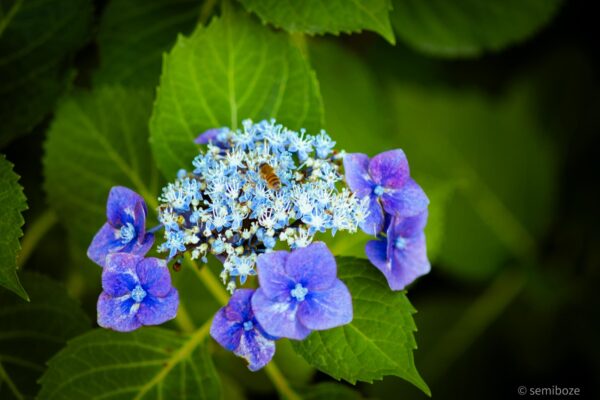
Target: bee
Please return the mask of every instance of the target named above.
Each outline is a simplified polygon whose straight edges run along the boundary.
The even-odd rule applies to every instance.
[[[275,190],[279,190],[281,186],[281,182],[279,178],[276,174],[273,167],[266,163],[261,163],[259,166],[259,170],[261,178],[265,180],[269,189]]]

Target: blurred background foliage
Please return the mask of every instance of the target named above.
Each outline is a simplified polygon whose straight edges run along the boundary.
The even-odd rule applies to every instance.
[[[293,34],[294,39],[316,72],[325,109],[325,127],[341,148],[371,155],[390,148],[404,148],[414,176],[432,199],[427,233],[432,272],[409,289],[410,297],[416,309],[417,339],[416,363],[435,398],[500,399],[516,397],[517,386],[579,386],[587,398],[599,393],[600,357],[597,285],[600,281],[600,210],[598,136],[600,130],[597,27],[591,3],[551,0],[436,1],[396,0],[388,25],[375,16],[371,31],[352,35],[310,37]],[[101,223],[108,187],[127,178],[101,157],[90,167],[106,178],[91,190],[78,193],[78,181],[66,179],[77,155],[98,150],[89,123],[116,140],[136,130],[147,130],[155,88],[159,81],[163,52],[169,51],[180,34],[190,34],[198,22],[206,23],[211,17],[211,1],[181,0],[41,1],[0,0],[0,150],[15,166],[28,201],[20,266],[28,271],[20,276],[34,304],[56,290],[57,284],[35,274],[43,274],[63,283],[70,295],[81,302],[89,318],[94,321],[100,270],[85,258],[85,248]],[[232,354],[213,348],[227,398],[275,396],[264,373],[251,374]],[[325,382],[306,393],[306,398],[425,398],[424,394],[400,379],[389,377],[373,384],[358,384],[360,394]],[[68,339],[90,327],[83,317],[51,333],[56,340],[42,351],[0,333],[0,362],[20,348],[37,353],[32,369],[38,374],[45,360]],[[219,307],[186,268],[175,276],[177,287],[188,297],[193,320],[205,320]],[[276,359],[294,386],[326,381],[283,341],[278,344]],[[136,164],[148,193],[157,194],[162,182],[145,141]],[[335,254],[362,256],[367,235],[340,235],[327,239]],[[245,0],[240,2],[264,20],[278,21],[267,2]],[[0,289],[0,309],[26,308],[15,296]],[[52,331],[52,310],[43,315],[26,317]],[[27,388],[36,380],[24,372],[17,383]],[[1,332],[15,322],[0,312]],[[330,9],[304,16],[324,21],[333,4]],[[62,299],[66,311],[73,300]],[[0,382],[0,398],[8,392]],[[61,182],[52,169],[61,169]],[[344,25],[329,30],[349,31]],[[44,191],[48,184],[61,190]],[[287,30],[304,30],[294,24]]]

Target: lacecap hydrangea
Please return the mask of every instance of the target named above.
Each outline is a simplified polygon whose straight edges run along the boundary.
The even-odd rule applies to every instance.
[[[221,280],[232,296],[228,304],[216,313],[210,333],[219,344],[247,360],[252,371],[258,370],[269,362],[275,351],[275,341],[282,337],[301,340],[314,330],[330,329],[351,322],[353,314],[351,295],[346,286],[338,277],[335,257],[323,242],[313,240],[318,233],[343,231],[356,232],[359,227],[376,238],[367,244],[366,255],[387,279],[391,289],[400,290],[429,270],[423,231],[427,217],[428,198],[410,176],[407,161],[402,149],[386,152],[369,159],[366,155],[335,151],[335,142],[323,130],[315,135],[288,129],[272,120],[255,123],[245,119],[241,129],[215,128],[200,135],[195,141],[200,152],[190,163],[189,169],[179,171],[175,180],[163,188],[156,213],[160,225],[146,230],[147,207],[142,197],[127,188],[115,187],[110,192],[107,205],[107,222],[95,237],[88,251],[89,257],[103,268],[103,290],[98,305],[98,321],[101,326],[120,331],[129,331],[145,325],[157,325],[175,317],[179,296],[171,281],[167,262],[180,266],[184,256],[207,263],[211,254],[222,263]],[[164,238],[156,249],[165,259],[144,258],[154,243],[154,236],[162,228]],[[256,274],[259,280],[249,281]]]

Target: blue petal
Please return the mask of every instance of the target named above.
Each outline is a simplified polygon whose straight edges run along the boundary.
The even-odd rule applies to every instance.
[[[387,260],[387,240],[372,240],[367,243],[365,248],[365,252],[370,262],[379,269],[383,272],[385,270],[391,268]]]
[[[125,288],[121,285],[125,285],[129,291],[139,282],[136,271],[136,266],[142,259],[142,257],[125,253],[111,253],[106,259],[106,265],[104,268],[102,275],[102,282],[103,290],[111,295],[120,296],[126,294],[121,291]]]
[[[306,247],[295,249],[289,255],[285,267],[287,275],[291,277],[295,283],[299,283],[310,290],[324,290],[330,288],[335,282],[337,278],[337,267],[335,259],[331,252],[323,242],[315,242]]]
[[[265,295],[270,298],[283,300],[289,298],[289,290],[293,287],[295,283],[288,275],[285,269],[285,265],[288,258],[289,252],[283,251],[274,251],[274,252],[262,254],[257,258],[257,268],[259,283],[262,290]]]
[[[431,267],[427,257],[425,235],[422,235],[412,238],[406,248],[402,250],[395,249],[390,256],[391,260],[391,269],[386,275],[389,285],[392,290],[402,290],[417,278],[429,272]]]
[[[102,267],[104,267],[106,263],[106,258],[109,253],[118,251],[124,247],[118,236],[118,230],[115,230],[109,223],[105,223],[99,231],[95,235],[87,251],[87,256],[94,262]]]
[[[142,241],[145,236],[145,221],[147,213],[147,207],[142,197],[138,194],[130,189],[119,186],[114,186],[110,191],[107,203],[107,220],[114,228],[118,228],[129,223],[133,223],[139,241]]]
[[[370,175],[374,183],[382,186],[386,188],[393,188],[397,189],[402,187],[409,178],[409,168],[407,159],[404,153],[401,149],[397,149],[378,154],[370,161],[368,169]]]
[[[137,329],[142,325],[136,316],[139,305],[128,296],[120,297],[113,297],[104,291],[98,299],[97,308],[97,321],[100,326],[122,332],[128,332]]]
[[[377,197],[371,196],[369,204],[368,214],[364,222],[359,227],[366,233],[372,235],[376,235],[382,231],[384,223],[384,215],[383,210],[381,206]]]
[[[137,316],[140,322],[144,325],[158,325],[175,318],[177,313],[179,301],[178,291],[174,288],[173,288],[163,297],[159,297],[148,294],[140,304]]]
[[[269,335],[279,337],[285,337],[298,340],[302,340],[309,335],[311,331],[300,323],[296,318],[297,308],[297,302],[293,301],[287,301],[281,302],[272,300],[266,296],[260,287],[252,297],[252,308],[256,318],[262,327]]]
[[[172,290],[171,276],[165,261],[157,258],[146,258],[137,263],[136,272],[143,287],[150,295],[160,297],[165,296]]]
[[[402,218],[398,217],[394,217],[391,222],[390,226],[388,229],[388,237],[396,238],[400,236],[407,238],[420,235],[422,234],[427,223],[428,215],[428,211],[427,209],[419,214],[411,217]]]
[[[245,332],[241,335],[241,339],[239,343],[239,347],[233,353],[248,360],[248,368],[252,371],[256,371],[260,369],[270,362],[275,352],[275,342],[264,337],[257,330],[253,329],[252,330]]]
[[[382,197],[382,203],[385,211],[393,215],[397,215],[403,217],[407,217],[414,216],[424,211],[427,207],[429,203],[429,200],[420,186],[414,181],[414,180],[409,179],[403,187],[397,190],[391,191],[386,191]]]
[[[301,302],[298,307],[298,318],[303,325],[310,329],[317,330],[323,330],[332,328],[346,324],[352,321],[353,316],[353,312],[351,296],[346,286],[339,278],[330,289],[323,291],[311,292],[305,301]]]
[[[230,351],[234,351],[239,345],[241,336],[244,331],[242,322],[236,319],[229,319],[226,312],[227,307],[223,307],[214,316],[210,330],[210,333],[214,340],[218,342],[221,346]]]
[[[345,178],[349,188],[360,198],[362,198],[370,194],[374,185],[368,173],[369,160],[367,155],[359,153],[352,153],[345,156],[343,160],[344,166]]]

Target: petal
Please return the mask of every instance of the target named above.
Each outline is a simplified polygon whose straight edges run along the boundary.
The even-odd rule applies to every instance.
[[[129,222],[136,225],[136,232],[141,232],[137,228],[139,226],[140,218],[145,225],[145,216],[147,213],[146,205],[143,199],[140,195],[128,188],[119,186],[115,186],[110,191],[107,203],[107,221],[116,228],[119,228]],[[144,236],[142,232],[142,237]]]
[[[360,224],[360,228],[366,233],[372,235],[376,235],[382,231],[384,223],[384,214],[381,205],[378,200],[376,196],[371,196],[369,204],[368,214],[364,222]]]
[[[385,211],[393,215],[399,215],[403,217],[407,217],[414,216],[424,211],[427,207],[429,203],[429,200],[420,186],[413,179],[409,179],[401,189],[390,191],[386,191],[382,197],[382,203]]]
[[[225,312],[227,307],[223,307],[214,316],[210,330],[210,334],[221,346],[230,351],[234,351],[240,344],[240,340],[241,336],[244,331],[242,323],[241,321],[229,319]]]
[[[296,318],[297,308],[297,303],[294,301],[281,302],[272,300],[265,295],[261,286],[254,294],[251,301],[254,314],[256,319],[262,327],[269,335],[279,337],[285,337],[298,340],[303,340],[311,331],[300,323]]]
[[[315,290],[324,290],[330,288],[334,283],[337,277],[337,267],[335,259],[331,252],[323,242],[315,242],[306,247],[295,249],[289,255],[285,267],[287,275],[291,277],[295,283],[300,283],[310,291]]]
[[[179,300],[178,292],[174,287],[163,297],[156,297],[148,293],[144,299],[140,304],[138,314],[139,321],[144,325],[158,325],[175,318],[178,310]]]
[[[157,258],[146,258],[137,263],[136,272],[143,287],[150,295],[162,297],[167,295],[172,288],[171,277],[165,261]]]
[[[345,178],[349,188],[361,198],[370,194],[374,185],[368,173],[369,159],[367,155],[359,153],[352,153],[346,155],[343,160],[345,174]]]
[[[260,334],[256,329],[245,331],[241,336],[239,346],[233,353],[248,360],[248,368],[252,371],[256,371],[260,369],[270,362],[275,352],[275,342],[266,338]]]
[[[394,217],[388,229],[388,237],[397,238],[395,237],[401,236],[407,238],[421,235],[422,234],[427,223],[428,215],[428,209],[414,216],[404,218],[398,217]]]
[[[349,291],[344,283],[339,278],[329,290],[314,292],[310,293],[304,301],[299,304],[298,311],[298,318],[303,325],[310,329],[317,330],[323,330],[332,328],[346,324],[352,321],[353,317],[353,312],[351,296]]]
[[[386,188],[401,188],[409,178],[409,167],[407,159],[404,152],[400,149],[382,152],[371,159],[369,166],[369,173],[374,183],[382,186]]]
[[[425,235],[420,235],[410,241],[407,247],[402,250],[395,250],[391,256],[391,269],[386,276],[389,285],[392,290],[402,290],[420,276],[427,274],[430,270],[430,264],[427,257],[426,248]]]
[[[206,131],[198,136],[194,141],[194,143],[199,144],[209,144],[207,143],[212,142],[216,141],[217,137],[221,130],[221,128],[214,128]]]
[[[224,307],[225,315],[230,321],[236,321],[241,323],[250,320],[254,317],[251,306],[251,298],[255,291],[252,289],[237,289],[230,298],[226,307]]]
[[[142,256],[146,255],[150,249],[151,249],[154,242],[155,237],[153,233],[149,233],[145,235],[144,240],[140,243],[136,242],[131,250],[131,253]]]
[[[387,240],[373,240],[366,243],[365,252],[370,262],[379,269],[381,270],[389,268],[387,261]]]
[[[116,273],[105,267],[102,274],[102,289],[108,294],[112,296],[117,297],[129,295],[138,283],[138,281],[135,275],[130,273]]]
[[[118,230],[115,230],[109,223],[105,223],[99,231],[95,235],[87,251],[87,256],[94,262],[102,267],[104,267],[106,263],[106,258],[109,253],[118,251],[124,247],[118,236]]]
[[[139,305],[128,296],[116,297],[111,296],[107,293],[103,292],[98,299],[97,308],[97,321],[100,326],[122,332],[128,332],[140,328],[141,324],[136,315]]]
[[[120,287],[114,287],[115,279],[119,279],[119,282],[134,282],[136,285],[139,281],[136,270],[136,266],[143,258],[135,255],[124,253],[113,253],[106,257],[106,264],[103,271],[102,278],[102,285],[104,290],[108,293],[117,293]],[[116,275],[125,275],[130,278],[123,276],[119,278],[112,278]],[[128,285],[129,290],[133,289],[129,286]]]
[[[276,298],[282,300],[286,299],[290,297],[289,291],[293,288],[295,284],[292,279],[288,276],[285,270],[285,265],[288,258],[289,252],[283,251],[275,251],[270,253],[262,254],[257,258],[257,268],[259,284],[265,296],[274,299]]]

